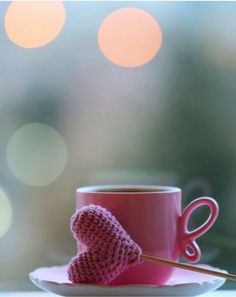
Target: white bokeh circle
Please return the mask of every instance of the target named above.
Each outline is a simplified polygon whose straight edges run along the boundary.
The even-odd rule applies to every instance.
[[[7,195],[4,190],[0,187],[0,238],[2,238],[7,232],[11,226],[12,222],[12,209],[10,201]]]
[[[45,186],[55,181],[65,168],[67,161],[67,151],[65,143],[61,135],[53,128],[47,125],[39,123],[30,123],[18,129],[12,136],[8,144],[7,151],[7,158],[9,166],[12,172],[18,179],[27,184],[33,186]]]

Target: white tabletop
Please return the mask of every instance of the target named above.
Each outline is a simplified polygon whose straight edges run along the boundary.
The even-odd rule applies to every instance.
[[[0,292],[0,297],[48,297],[59,296],[43,292]],[[217,291],[210,293],[202,295],[200,296],[209,297],[236,297],[236,291],[234,290],[217,290]]]

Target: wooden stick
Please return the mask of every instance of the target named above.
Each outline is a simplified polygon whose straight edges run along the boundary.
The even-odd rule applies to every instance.
[[[160,258],[146,255],[142,254],[141,257],[141,259],[151,262],[156,263],[160,263],[168,265],[177,267],[183,269],[197,272],[211,275],[223,278],[228,279],[232,281],[236,281],[236,275],[231,274],[203,268],[186,264],[175,262],[173,261]]]

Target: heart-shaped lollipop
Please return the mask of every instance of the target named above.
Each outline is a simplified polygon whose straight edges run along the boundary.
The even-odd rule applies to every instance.
[[[107,284],[118,276],[124,270],[141,262],[140,256],[141,254],[141,249],[131,238],[111,213],[100,206],[91,205],[80,208],[72,217],[71,222],[71,229],[75,239],[86,245],[86,249],[73,258],[69,264],[68,271],[69,280],[74,283]]]
[[[107,210],[99,206],[91,205],[80,208],[72,217],[71,222],[71,228],[75,239],[86,245],[86,249],[73,258],[68,265],[68,276],[70,281],[74,284],[82,283],[103,285],[107,284],[114,279],[127,268],[142,262],[142,260],[174,266],[180,268],[225,278],[236,281],[236,275],[221,272],[181,263],[142,254],[142,250],[131,238],[112,214]]]

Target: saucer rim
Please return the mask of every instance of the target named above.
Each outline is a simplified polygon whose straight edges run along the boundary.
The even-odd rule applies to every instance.
[[[199,285],[200,286],[211,283],[214,283],[221,280],[222,281],[222,285],[224,284],[226,280],[225,278],[217,277],[211,280],[208,280],[200,282],[182,283],[178,284],[168,285],[162,284],[164,285],[137,284],[115,285],[110,285],[112,286],[106,285],[84,284],[74,284],[67,282],[69,283],[60,283],[55,281],[51,281],[42,279],[39,278],[34,275],[37,270],[42,269],[55,269],[60,268],[67,265],[63,265],[59,266],[54,265],[54,266],[43,267],[39,267],[30,272],[29,275],[30,280],[34,283],[34,281],[38,282],[42,282],[54,285],[61,286],[65,286],[69,288],[74,287],[72,288],[76,287],[91,288],[91,287],[95,288],[100,287],[98,288],[103,288],[106,290],[120,288],[158,288],[165,288],[185,286]],[[225,270],[223,270],[217,267],[214,267],[210,265],[206,264],[198,264],[194,266],[200,266],[205,265],[213,267],[215,269],[220,272],[227,273],[229,273]]]

